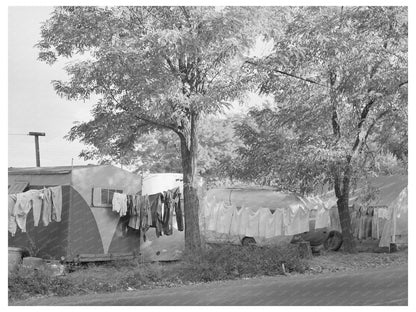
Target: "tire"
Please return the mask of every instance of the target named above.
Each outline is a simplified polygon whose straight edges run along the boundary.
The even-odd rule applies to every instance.
[[[244,237],[242,240],[242,245],[245,246],[256,245],[256,242],[254,238],[252,237]]]
[[[328,236],[324,243],[324,247],[326,250],[335,251],[339,250],[343,242],[342,234],[340,232],[336,231],[331,231]]]

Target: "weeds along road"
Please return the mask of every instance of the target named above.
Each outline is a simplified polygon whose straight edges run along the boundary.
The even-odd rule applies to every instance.
[[[17,305],[72,305],[115,306],[136,306],[143,305],[178,306],[211,305],[234,306],[242,305],[249,306],[274,305],[287,306],[320,306],[403,305],[408,305],[408,273],[407,264],[388,268],[337,273],[309,276],[282,276],[220,282],[197,285],[190,285],[179,287],[97,295],[46,298],[21,302]]]

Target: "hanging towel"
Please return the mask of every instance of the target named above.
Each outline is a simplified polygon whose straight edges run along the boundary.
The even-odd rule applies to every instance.
[[[257,208],[256,210],[249,208],[248,211],[248,218],[247,225],[245,233],[246,236],[253,237],[258,237],[259,235],[259,222],[260,212]]]
[[[230,235],[239,235],[239,230],[241,226],[241,220],[242,214],[243,208],[242,210],[241,206],[239,210],[237,207],[233,206],[233,211],[230,228]]]
[[[112,211],[118,212],[120,216],[125,216],[127,213],[127,198],[126,194],[115,192],[114,194],[113,192],[112,205]]]
[[[250,208],[248,207],[242,207],[241,217],[240,221],[240,225],[238,230],[238,234],[244,236],[246,235],[246,233],[248,225],[250,212]]]
[[[32,209],[34,222],[34,226],[38,226],[40,218],[41,218],[42,207],[43,199],[43,192],[38,190],[33,190],[32,197]],[[32,191],[27,191],[30,192]]]
[[[217,223],[216,224],[216,232],[229,234],[230,232],[231,223],[233,214],[233,206],[223,203],[220,207],[218,211]]]
[[[283,223],[283,213],[284,209],[275,209],[272,217],[269,221],[267,225],[266,232],[266,238],[269,238],[277,236],[283,235],[282,231]]]
[[[320,205],[317,211],[316,217],[315,228],[315,229],[328,227],[330,225],[330,221],[329,210],[324,207],[325,206]]]
[[[303,207],[294,205],[289,208],[291,209],[285,209],[283,218],[284,220],[285,230],[284,235],[293,235],[298,234],[309,231],[309,210]]]
[[[270,230],[270,226],[269,224],[271,219],[274,223],[273,213],[267,208],[260,208],[259,211],[259,237],[272,237],[273,235],[268,235],[267,230],[271,231]],[[273,234],[274,234],[274,228],[273,230]]]
[[[8,197],[8,230],[11,234],[13,236],[15,235],[17,228],[16,217],[15,210],[15,206],[17,197],[16,194],[9,194]]]
[[[61,186],[58,186],[50,188],[52,193],[52,214],[51,219],[54,221],[59,222],[61,221],[62,205],[62,188]]]
[[[52,221],[51,217],[52,211],[52,192],[50,188],[45,188],[43,191],[43,198],[42,217],[42,222],[44,226],[46,226]]]
[[[208,225],[207,230],[211,231],[215,231],[217,222],[218,212],[220,208],[223,203],[221,202],[216,202],[214,201],[213,203],[207,204],[208,212],[207,219]]]

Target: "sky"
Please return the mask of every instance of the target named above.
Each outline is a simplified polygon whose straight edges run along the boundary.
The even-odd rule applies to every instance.
[[[45,132],[47,136],[39,137],[40,147],[40,166],[71,165],[72,159],[74,165],[87,163],[78,157],[79,153],[84,146],[78,142],[69,142],[63,138],[73,125],[73,121],[86,121],[90,119],[91,102],[75,101],[69,101],[59,97],[52,88],[51,81],[55,79],[67,79],[63,68],[68,60],[60,61],[51,66],[37,60],[38,51],[34,46],[40,39],[40,27],[42,22],[47,20],[53,8],[38,6],[36,7],[9,7],[8,14],[8,64],[9,68],[8,75],[8,166],[19,167],[36,166],[34,136],[27,136],[27,132]]]

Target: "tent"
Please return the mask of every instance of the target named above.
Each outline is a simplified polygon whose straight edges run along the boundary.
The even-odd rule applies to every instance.
[[[62,213],[61,222],[53,222],[46,226],[41,225],[34,227],[32,210],[27,217],[27,233],[22,233],[19,229],[14,237],[9,233],[8,243],[10,247],[19,247],[31,251],[34,255],[44,258],[59,259],[63,257],[69,261],[75,260],[79,255],[113,255],[138,252],[140,243],[138,234],[134,231],[126,231],[125,220],[112,210],[112,193],[119,192],[130,194],[136,194],[141,191],[141,177],[119,168],[109,165],[90,165],[86,166],[32,167],[30,168],[9,168],[8,173],[9,194],[22,192],[32,189],[41,189],[45,187],[62,186]]]
[[[366,180],[359,181],[356,186],[353,186],[350,193],[350,210],[353,216],[357,210],[361,209],[362,211],[383,210],[387,211],[388,219],[381,224],[379,239],[380,237],[379,247],[388,247],[390,243],[407,244],[408,219],[407,216],[407,190],[408,180],[407,175],[393,175],[387,176],[372,177]],[[322,200],[328,205],[336,207],[336,200],[333,190],[321,195]],[[372,218],[369,215],[365,215],[365,218]],[[354,231],[354,223],[353,225],[353,233]],[[358,224],[361,221],[357,220]]]

